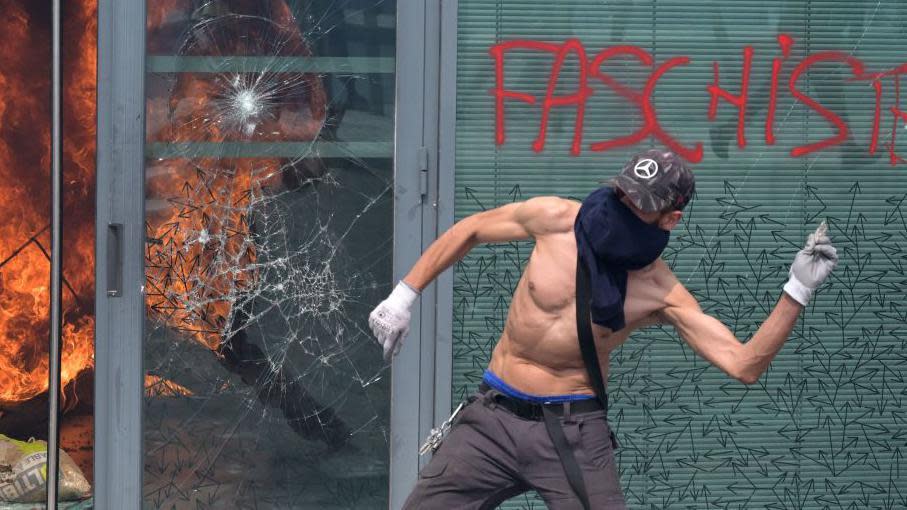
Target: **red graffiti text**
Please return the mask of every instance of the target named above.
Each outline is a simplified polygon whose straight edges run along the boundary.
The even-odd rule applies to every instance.
[[[703,157],[703,142],[682,142],[661,125],[653,101],[653,93],[660,79],[673,69],[691,64],[690,57],[676,56],[657,64],[650,53],[639,47],[626,45],[608,47],[590,58],[581,42],[575,38],[559,44],[528,40],[508,41],[493,45],[489,51],[495,62],[495,87],[490,91],[495,99],[495,141],[499,146],[506,142],[506,105],[508,101],[517,101],[541,107],[539,129],[531,148],[536,152],[544,151],[550,116],[555,108],[575,108],[575,119],[570,154],[579,156],[584,148],[583,131],[588,99],[595,93],[595,86],[605,86],[637,109],[643,122],[641,127],[630,134],[610,139],[589,142],[585,147],[596,152],[637,144],[651,136],[668,148],[691,162],[700,162]],[[767,145],[776,143],[775,120],[780,88],[819,115],[833,128],[835,134],[824,139],[794,147],[790,152],[791,157],[800,157],[841,144],[848,139],[849,127],[844,118],[805,92],[802,87],[803,76],[814,64],[835,63],[850,70],[847,82],[859,81],[868,82],[874,90],[875,104],[873,123],[868,152],[873,155],[878,150],[882,117],[883,83],[892,85],[894,103],[887,113],[891,114],[892,126],[887,146],[891,165],[906,161],[894,151],[898,125],[907,122],[907,111],[900,110],[900,75],[907,73],[907,64],[879,72],[867,72],[861,59],[840,51],[823,51],[806,57],[794,66],[784,86],[781,76],[795,42],[792,37],[781,33],[777,38],[780,53],[773,57],[764,134]],[[737,117],[736,142],[741,150],[747,146],[746,126],[750,97],[751,70],[755,52],[750,45],[742,50],[742,67],[739,90],[731,91],[722,86],[720,65],[713,61],[713,80],[703,88],[710,99],[706,119],[715,121],[720,106],[733,107]],[[541,52],[553,55],[546,91],[544,97],[505,88],[504,60],[515,50]],[[628,87],[601,69],[611,59],[628,57],[650,71],[644,85],[638,89]],[[566,94],[556,94],[565,61],[571,57],[580,62],[575,89]]]

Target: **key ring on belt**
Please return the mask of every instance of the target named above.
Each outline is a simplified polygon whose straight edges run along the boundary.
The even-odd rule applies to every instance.
[[[462,401],[449,417],[438,427],[432,428],[428,437],[419,450],[419,456],[423,455],[429,451],[433,453],[438,449],[444,437],[450,429],[454,420],[456,417],[466,405],[466,401]]]

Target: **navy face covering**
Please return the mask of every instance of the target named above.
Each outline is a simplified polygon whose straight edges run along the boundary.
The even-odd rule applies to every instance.
[[[575,222],[574,229],[580,260],[585,263],[590,275],[591,301],[590,305],[592,321],[613,331],[623,329],[625,325],[623,309],[627,285],[627,271],[641,269],[657,259],[668,243],[670,232],[644,222],[629,208],[621,202],[612,188],[603,187],[590,194],[583,202]]]

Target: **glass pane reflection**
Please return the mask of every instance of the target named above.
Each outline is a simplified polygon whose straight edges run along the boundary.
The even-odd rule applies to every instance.
[[[369,304],[381,299],[391,279],[392,209],[393,87],[394,2],[174,1],[148,3],[146,215],[145,459],[144,498],[149,507],[382,508],[388,504],[389,372],[365,327]]]

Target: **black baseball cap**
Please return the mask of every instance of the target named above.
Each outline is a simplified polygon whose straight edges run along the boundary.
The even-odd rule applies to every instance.
[[[652,149],[637,154],[624,166],[620,174],[606,181],[609,184],[626,195],[635,206],[644,212],[655,212],[671,210],[682,210],[692,198],[695,191],[695,180],[692,172],[678,155],[670,151]]]

